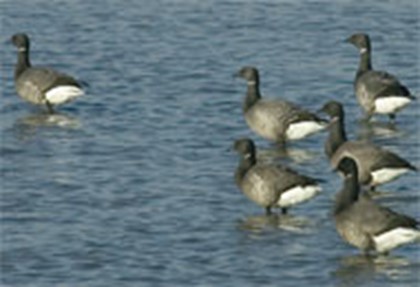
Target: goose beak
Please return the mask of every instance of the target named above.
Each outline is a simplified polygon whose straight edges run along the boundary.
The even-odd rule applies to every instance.
[[[232,74],[232,77],[235,78],[240,78],[241,76],[240,72],[236,72]]]
[[[325,109],[324,108],[324,107],[321,108],[315,111],[316,114],[321,117],[325,115],[326,113]]]
[[[232,153],[236,152],[235,145],[236,144],[233,144],[225,148],[225,152]],[[234,142],[233,140],[232,142]]]

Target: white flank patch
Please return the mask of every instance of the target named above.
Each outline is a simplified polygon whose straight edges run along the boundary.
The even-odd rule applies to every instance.
[[[378,184],[382,184],[393,180],[402,175],[408,172],[410,170],[407,168],[385,168],[378,170],[374,171],[371,173],[372,179],[373,184],[378,185]]]
[[[75,86],[73,86],[67,85],[69,86],[58,86],[50,90],[45,94],[46,100],[50,103],[54,105],[57,105],[65,103],[73,100],[78,97],[82,96],[85,92],[83,90]]]
[[[374,237],[373,239],[375,243],[376,249],[377,252],[381,253],[389,251],[399,246],[410,243],[416,241],[420,241],[420,232],[419,230],[401,227],[398,227],[382,234]]]
[[[310,185],[305,187],[299,186],[295,187],[288,190],[281,194],[280,198],[277,204],[280,207],[286,207],[295,205],[306,201],[310,199],[316,195],[321,191],[321,187],[320,187],[316,185]]]
[[[387,114],[394,113],[406,106],[409,102],[410,103],[411,99],[405,97],[397,96],[388,96],[390,97],[378,98],[375,102],[375,109],[376,113],[383,114]]]
[[[305,122],[300,122],[292,124],[287,128],[286,135],[287,139],[292,140],[296,140],[301,139],[313,133],[317,132],[326,128],[326,124],[319,123],[314,121],[303,121]]]

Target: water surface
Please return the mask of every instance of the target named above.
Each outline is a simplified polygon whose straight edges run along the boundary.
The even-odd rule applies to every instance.
[[[352,81],[358,61],[357,50],[342,41],[354,31],[364,31],[372,35],[374,66],[396,74],[415,93],[419,94],[419,5],[418,1],[303,1],[75,1],[17,0],[1,2],[2,75],[1,104],[1,279],[4,286],[353,286],[418,286],[419,246],[406,246],[383,258],[363,258],[357,251],[343,243],[336,233],[330,217],[333,196],[342,186],[339,177],[331,172],[323,153],[324,133],[291,145],[285,153],[249,132],[240,113],[246,83],[231,77],[243,64],[260,67],[262,91],[267,97],[283,97],[315,110],[331,98],[345,103],[349,137],[373,140],[419,165],[418,104],[411,105],[398,117],[396,126],[387,126],[385,118],[377,118],[374,124],[358,124],[361,114],[353,96]],[[310,203],[295,208],[288,217],[265,217],[263,211],[245,198],[234,185],[233,176],[238,157],[229,150],[233,140],[245,136],[255,139],[263,159],[281,161],[306,174],[323,179],[323,193]],[[87,96],[61,108],[58,114],[51,116],[19,99],[13,89],[13,69],[17,53],[8,40],[13,33],[26,31],[32,38],[32,63],[52,66],[76,76],[89,84]],[[419,180],[413,173],[383,187],[386,195],[379,199],[382,204],[420,219],[418,193]]]

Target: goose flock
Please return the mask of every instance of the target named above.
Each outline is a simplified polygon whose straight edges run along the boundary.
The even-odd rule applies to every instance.
[[[324,104],[319,111],[312,112],[290,101],[279,99],[267,99],[261,96],[259,70],[255,67],[247,66],[240,69],[235,75],[246,81],[247,87],[246,93],[242,106],[243,115],[246,123],[253,132],[264,139],[282,146],[292,141],[301,140],[313,134],[323,131],[328,131],[328,136],[325,142],[325,155],[333,170],[340,174],[343,179],[342,188],[337,194],[333,208],[333,219],[338,233],[344,241],[366,253],[385,254],[398,246],[420,241],[420,233],[417,220],[406,215],[400,214],[378,204],[372,196],[378,186],[397,179],[407,172],[417,172],[417,167],[393,152],[368,142],[348,140],[344,124],[345,109],[340,102],[330,101]],[[274,209],[280,209],[282,214],[286,214],[290,208],[312,199],[321,192],[321,183],[318,179],[310,177],[281,164],[263,163],[257,161],[257,147],[251,138],[241,138],[234,142],[233,147],[240,157],[234,176],[236,184],[246,197],[265,210],[266,214],[270,216]],[[54,113],[57,106],[73,101],[85,94],[82,83],[71,76],[48,67],[32,66],[30,59],[30,41],[28,35],[21,33],[13,35],[11,40],[17,49],[17,60],[14,76],[15,87],[18,95],[27,102],[45,107],[49,113]],[[354,92],[357,100],[365,115],[366,120],[370,120],[376,114],[388,116],[391,122],[395,121],[397,113],[416,98],[395,76],[383,71],[377,71],[372,68],[371,58],[372,50],[369,36],[359,32],[346,39],[359,50],[360,55],[359,64],[354,81]],[[320,114],[328,115],[328,120],[324,119]]]

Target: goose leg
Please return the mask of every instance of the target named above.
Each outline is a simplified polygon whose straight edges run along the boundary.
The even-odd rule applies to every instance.
[[[281,208],[281,212],[283,215],[287,214],[287,208]]]
[[[376,196],[380,195],[380,194],[376,188],[376,186],[372,185],[371,184],[367,190],[366,190],[368,195],[372,197],[376,197]]]
[[[52,105],[47,100],[46,102],[46,106],[48,110],[48,111],[50,114],[54,114],[55,112]]]
[[[371,112],[368,112],[365,114],[365,118],[364,116],[363,121],[368,122],[369,122],[373,115]]]
[[[389,254],[389,251],[384,251],[386,252],[382,252],[381,255],[386,256],[390,255]]]
[[[389,114],[390,123],[393,124],[395,123],[396,115],[395,113],[390,113],[392,114]]]
[[[279,136],[281,137],[278,137],[276,141],[276,145],[281,148],[285,148],[286,144],[286,141],[283,136]]]
[[[268,216],[272,214],[271,209],[272,208],[268,206],[265,208],[266,214]]]
[[[370,249],[363,249],[362,251],[362,255],[366,257],[370,257],[371,256],[369,250]]]

